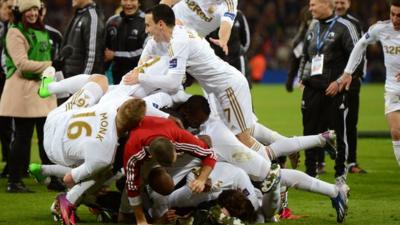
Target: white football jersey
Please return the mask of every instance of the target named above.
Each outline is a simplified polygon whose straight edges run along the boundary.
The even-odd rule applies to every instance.
[[[117,146],[118,140],[115,121],[118,106],[110,104],[98,104],[88,108],[74,111],[66,125],[66,131],[64,135],[64,143],[68,143],[69,148],[65,146],[65,154],[69,157],[65,157],[67,162],[74,163],[79,160],[96,158],[97,159],[92,161],[106,161],[107,163],[111,163]],[[86,149],[95,149],[95,151],[89,151],[95,153],[86,158]],[[91,146],[87,146],[85,142],[89,142]],[[86,146],[83,148],[78,146]]]
[[[202,38],[193,30],[177,25],[173,31],[173,36],[167,50],[164,43],[158,43],[151,39],[148,42],[142,55],[142,59],[156,55],[168,55],[170,59],[169,62],[169,69],[166,78],[161,80],[156,77],[146,76],[146,74],[139,75],[139,80],[141,84],[148,85],[154,85],[164,89],[173,88],[177,89],[183,80],[186,72],[193,76],[208,93],[214,93],[218,94],[223,92],[228,88],[243,81],[243,75],[236,69],[215,55],[214,51],[206,40]]]
[[[68,99],[64,104],[49,113],[44,129],[44,144],[46,152],[50,160],[57,164],[70,167],[76,167],[71,172],[75,181],[80,181],[100,168],[109,165],[113,162],[115,151],[118,145],[118,139],[115,118],[119,107],[127,100],[132,98],[128,95],[138,88],[125,85],[110,86],[109,91],[104,95],[96,105],[90,105],[86,107],[83,103],[90,101],[90,96],[87,91],[82,89],[81,94],[77,93]],[[159,96],[161,94],[168,95],[163,93],[152,95],[143,99],[146,103],[146,114],[155,116],[168,117],[168,114],[157,110],[155,106],[161,104]],[[82,107],[78,108],[80,102]]]
[[[180,20],[184,25],[191,28],[195,30],[203,37],[205,37],[209,34],[215,30],[220,27],[221,21],[225,21],[233,25],[237,12],[237,8],[238,0],[182,0],[173,7],[176,19]]]
[[[387,21],[381,21],[377,23],[370,27],[368,31],[360,40],[356,45],[353,50],[349,59],[349,61],[344,72],[353,73],[363,58],[363,54],[368,44],[380,41],[382,45],[384,54],[384,61],[386,69],[386,76],[385,91],[391,93],[400,94],[400,83],[396,80],[395,76],[400,72],[400,31],[395,31],[393,25],[390,20]]]
[[[260,207],[258,196],[247,174],[243,170],[228,163],[221,162],[217,162],[209,176],[211,187],[209,191],[194,194],[186,184],[173,192],[168,196],[163,196],[155,192],[151,192],[150,195],[153,203],[151,211],[151,214],[157,218],[162,216],[169,208],[180,207],[195,207],[202,202],[214,200],[218,198],[222,191],[232,189],[241,191],[251,202],[256,210]],[[187,184],[195,179],[194,174],[189,171],[187,175]]]
[[[105,94],[98,105],[93,101],[93,97],[89,90],[81,89],[71,97],[63,104],[49,113],[44,128],[44,146],[47,154],[54,163],[69,167],[80,165],[84,160],[86,152],[85,148],[94,149],[99,148],[99,152],[95,156],[103,157],[103,148],[110,149],[104,153],[107,155],[112,151],[112,156],[117,143],[115,123],[115,117],[117,108],[130,97],[119,94],[122,92],[115,90],[111,90]],[[113,157],[107,157],[107,160],[112,161]],[[98,147],[99,144],[103,147]]]

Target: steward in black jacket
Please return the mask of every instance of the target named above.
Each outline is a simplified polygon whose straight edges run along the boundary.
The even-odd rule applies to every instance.
[[[347,107],[345,92],[338,92],[340,82],[339,78],[343,72],[348,60],[350,54],[355,44],[359,39],[359,35],[354,25],[349,20],[333,15],[334,5],[328,1],[314,1],[314,5],[310,5],[310,10],[314,19],[318,19],[311,27],[307,33],[304,41],[303,56],[300,69],[308,62],[311,66],[311,71],[304,74],[301,78],[305,87],[303,92],[302,101],[302,108],[304,135],[311,135],[320,133],[330,129],[335,130],[337,139],[337,149],[338,153],[335,163],[335,177],[339,180],[345,180],[346,176],[346,170],[345,163],[348,151],[347,140],[345,133]],[[316,160],[317,154],[316,149],[306,150],[306,172],[312,176],[316,176]],[[329,7],[322,6],[327,3]]]
[[[106,46],[107,50],[113,51],[113,58],[112,60],[113,64],[112,71],[114,84],[118,84],[121,80],[122,76],[137,66],[140,57],[143,50],[144,43],[147,36],[145,30],[144,13],[139,10],[134,15],[126,15],[123,11],[118,15],[113,16],[106,22]]]
[[[101,11],[96,5],[95,3],[91,3],[81,8],[76,9],[75,14],[66,31],[63,43],[63,47],[68,45],[73,47],[73,52],[71,56],[65,59],[65,63],[62,70],[65,78],[79,74],[91,74],[95,73],[104,74],[104,60],[105,38],[105,29],[104,16]]]

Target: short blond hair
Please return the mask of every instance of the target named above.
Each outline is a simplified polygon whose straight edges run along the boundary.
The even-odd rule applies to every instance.
[[[130,131],[130,130],[138,126],[139,124],[143,119],[145,115],[146,109],[146,104],[144,100],[140,99],[130,99],[126,101],[119,107],[116,118],[116,122],[123,132]]]

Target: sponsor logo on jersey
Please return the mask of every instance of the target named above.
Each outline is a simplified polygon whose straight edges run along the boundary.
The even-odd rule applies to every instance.
[[[368,32],[365,34],[365,38],[368,39],[370,38],[370,34]]]
[[[210,6],[208,9],[208,13],[211,14],[213,14],[215,12],[216,8],[215,6]]]
[[[384,52],[385,54],[394,55],[399,55],[400,53],[400,46],[393,46],[385,45],[383,46]]]
[[[169,62],[169,67],[170,69],[178,67],[177,66],[177,58],[173,58],[175,59],[171,59]]]
[[[187,0],[185,1],[190,10],[191,10],[195,13],[203,20],[207,22],[209,22],[214,18],[207,16],[207,15],[195,1],[189,0]]]

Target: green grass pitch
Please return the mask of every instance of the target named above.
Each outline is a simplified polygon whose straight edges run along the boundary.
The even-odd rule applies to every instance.
[[[400,169],[394,157],[390,139],[359,139],[358,156],[359,164],[369,172],[364,175],[349,174],[348,182],[351,189],[351,194],[349,204],[349,214],[344,224],[359,225],[400,225]],[[255,85],[252,91],[255,110],[260,122],[269,127],[289,136],[302,134],[300,106],[301,93],[298,89],[291,93],[287,93],[282,85]],[[37,193],[33,194],[11,194],[5,193],[6,179],[0,179],[0,225],[10,224],[39,224],[55,224],[49,212],[49,207],[55,196],[56,192],[48,192],[44,186],[35,183],[30,179],[25,179],[25,183]],[[289,205],[295,214],[301,215],[305,217],[295,221],[281,221],[280,224],[299,225],[336,224],[336,216],[329,199],[327,197],[295,190],[290,190],[289,195]],[[362,89],[359,127],[359,131],[388,131],[383,110],[383,85],[364,85]],[[86,207],[80,207],[79,214],[82,220],[81,224],[97,224],[94,217],[89,213]],[[333,182],[333,162],[327,159],[327,173],[320,178],[326,181]],[[32,152],[32,162],[39,162],[36,145]],[[189,92],[196,93],[201,93],[198,87],[192,87]],[[304,158],[302,154],[300,170],[304,170]],[[0,163],[0,168],[5,165]],[[37,140],[33,140],[34,145]]]

